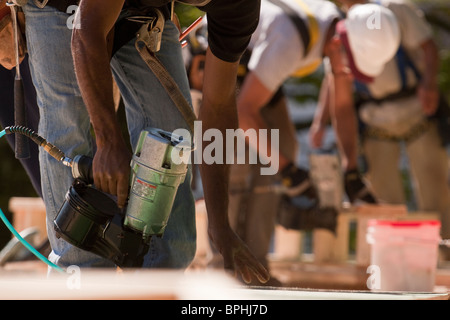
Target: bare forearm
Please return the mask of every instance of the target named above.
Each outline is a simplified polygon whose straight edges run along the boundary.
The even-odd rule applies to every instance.
[[[439,59],[438,50],[434,41],[431,39],[423,43],[421,47],[424,52],[424,56],[426,68],[423,77],[423,83],[428,87],[437,87],[437,82],[439,63]]]
[[[239,127],[245,132],[250,129],[255,131],[259,138],[260,129],[268,129],[268,125],[262,115],[261,110],[268,104],[274,93],[265,86],[253,72],[250,72],[246,77],[239,94],[237,104],[239,119]],[[265,163],[278,162],[270,164],[275,168],[282,169],[288,165],[290,161],[287,157],[280,153],[274,141],[272,141],[272,135],[271,133],[267,135],[266,143],[260,143],[260,139],[248,139],[249,146],[256,152],[261,160]],[[271,154],[275,152],[278,154]]]
[[[83,99],[89,112],[96,136],[99,143],[107,142],[112,135],[116,134],[120,131],[115,114],[113,92],[113,82],[110,65],[110,46],[108,40],[115,22],[123,4],[123,0],[117,0],[111,1],[103,0],[95,1],[81,0],[79,11],[81,25],[81,29],[74,29],[72,39],[72,52],[77,79]]]
[[[313,120],[312,125],[318,128],[322,128],[328,125],[331,119],[330,114],[330,98],[329,100],[330,91],[328,82],[333,80],[330,74],[325,76],[322,82],[319,98],[319,100],[317,104],[317,108]]]
[[[208,49],[205,64],[205,71],[203,91],[203,102],[200,112],[199,118],[202,122],[202,134],[209,129],[219,130],[224,138],[226,135],[226,129],[236,129],[238,126],[235,87],[237,64],[227,63],[217,59]],[[207,208],[210,229],[218,229],[229,226],[228,219],[228,190],[229,166],[225,164],[226,146],[224,142],[222,150],[215,150],[215,152],[219,152],[224,164],[206,164],[203,158],[200,170],[204,187],[205,201]],[[202,142],[203,148],[207,146],[208,142]]]
[[[208,164],[202,163],[200,166],[200,170],[204,191],[205,201],[207,209],[209,225],[210,229],[225,228],[229,226],[228,213],[228,187],[229,165],[213,164]]]
[[[418,97],[421,102],[423,110],[426,115],[434,115],[438,107],[439,101],[438,73],[439,62],[439,58],[437,48],[433,40],[429,39],[422,44],[421,47],[424,53],[424,58],[426,67],[422,76],[422,78],[418,88]]]
[[[358,130],[356,113],[353,100],[352,91],[352,80],[350,75],[344,74],[334,74],[334,96],[334,108],[332,109],[335,129],[342,158],[342,165],[344,170],[349,170],[357,168],[358,146]]]
[[[224,158],[226,153],[224,142],[222,150],[215,150],[215,152],[219,152],[223,158],[223,164],[208,164],[202,159],[200,170],[204,187],[204,191],[205,199],[208,210],[210,223],[216,226],[228,226],[228,187],[229,167],[226,163]],[[237,119],[236,114],[230,111],[235,104],[231,99],[230,104],[220,112],[215,112],[213,107],[209,106],[207,102],[202,105],[199,119],[202,121],[202,135],[209,129],[217,129],[222,133],[222,137],[226,136],[226,129],[233,129],[237,128]],[[206,148],[208,144],[203,142],[203,148]]]
[[[95,185],[101,190],[117,196],[117,203],[119,207],[124,207],[128,195],[129,167],[131,156],[123,137],[116,117],[114,105],[112,73],[110,67],[110,57],[108,45],[108,38],[122,7],[124,0],[99,0],[95,1],[81,0],[79,10],[81,25],[81,29],[75,29],[72,38],[72,51],[77,79],[83,99],[87,108],[96,137],[97,147],[93,162],[93,176]]]
[[[317,126],[319,128],[323,128],[327,126],[330,120],[328,105],[318,103],[316,112],[315,113],[312,124],[313,126]]]
[[[224,260],[224,269],[238,271],[246,282],[250,282],[253,273],[261,282],[266,282],[270,276],[263,266],[251,253],[242,241],[230,227],[228,216],[228,198],[229,166],[225,164],[206,164],[203,160],[200,170],[204,187],[205,200],[208,216],[208,229],[210,237],[216,248],[221,254]],[[209,129],[218,129],[225,138],[226,129],[234,129],[238,127],[236,103],[236,92],[237,62],[233,63],[223,61],[213,55],[209,48],[206,55],[203,91],[203,102],[199,118],[203,121],[202,126],[204,132]],[[215,151],[225,156],[225,149]]]
[[[337,137],[337,141],[342,160],[342,166],[345,171],[357,168],[358,146],[358,131],[356,113],[353,98],[353,77],[349,68],[348,68],[344,58],[340,38],[335,36],[327,42],[324,50],[329,60],[330,68],[328,76],[332,78],[328,81],[329,91],[330,112],[334,129]]]
[[[108,53],[105,39],[96,39],[95,37],[85,36],[78,33],[74,33],[72,45],[75,69],[80,90],[90,116],[96,136],[99,142],[107,141],[109,136],[113,133],[117,133],[119,129],[115,114],[112,85],[113,81],[109,64],[110,59]]]

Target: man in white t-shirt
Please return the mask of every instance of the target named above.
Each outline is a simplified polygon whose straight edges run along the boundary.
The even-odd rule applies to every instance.
[[[283,133],[292,130],[293,123],[289,116],[280,121],[280,114],[284,113],[288,115],[286,98],[277,98],[284,82],[291,77],[301,78],[314,72],[322,63],[335,32],[335,26],[341,18],[341,12],[331,1],[311,0],[263,0],[261,4],[260,22],[252,37],[248,48],[251,52],[248,64],[248,72],[239,90],[238,103],[239,126],[245,131],[251,129],[280,129],[279,178],[286,187],[294,189],[301,185],[304,189],[313,188],[307,170],[296,165],[297,149],[293,149],[291,141],[283,137]],[[281,210],[277,204],[281,197],[271,191],[264,194],[254,194],[245,202],[246,208],[232,212],[238,217],[230,217],[230,221],[240,221],[247,243],[257,257],[264,257],[268,251],[276,215]],[[351,200],[376,201],[361,179],[357,175],[352,191]],[[230,184],[230,188],[242,186],[252,191],[252,184],[263,184],[264,176],[251,175],[235,174],[235,185]],[[295,211],[303,216],[307,215],[307,210],[314,210],[313,205],[308,200],[309,192],[300,193],[303,212]],[[314,227],[329,228],[328,214],[315,212],[318,221],[314,222]],[[272,148],[270,138],[266,150],[261,150],[261,145],[254,145],[249,141],[250,147],[263,154]],[[272,110],[278,110],[278,118],[267,115],[274,100],[278,101]],[[292,16],[300,17],[307,31],[305,35],[298,23]],[[301,217],[296,220],[291,213],[286,213],[286,222],[299,222]],[[344,129],[339,131],[339,135],[353,135],[356,139],[356,133]],[[235,166],[232,170],[245,170],[244,166]],[[356,155],[349,154],[348,158],[356,159]],[[230,182],[234,182],[232,173]],[[356,164],[356,160],[350,163]]]
[[[395,57],[389,60],[376,77],[369,79],[357,76],[347,77],[347,82],[351,84],[356,77],[355,88],[358,99],[354,104],[350,98],[352,94],[343,90],[336,91],[336,101],[346,101],[335,104],[334,115],[355,113],[355,103],[358,107],[358,115],[363,127],[362,145],[365,159],[368,166],[368,176],[375,194],[380,201],[392,204],[402,204],[406,202],[404,188],[399,170],[399,163],[402,143],[404,144],[408,160],[414,193],[419,210],[440,213],[442,227],[442,237],[448,238],[450,234],[450,193],[447,181],[448,171],[448,156],[442,142],[437,123],[430,118],[436,113],[440,100],[437,78],[439,59],[436,46],[433,40],[432,31],[421,11],[408,1],[400,0],[378,0],[376,5],[385,7],[392,11],[400,27],[400,48]],[[349,0],[340,0],[349,13],[367,1]],[[331,67],[335,73],[348,72],[342,62],[332,58]],[[355,150],[354,140],[347,145]],[[375,57],[369,53],[368,58]]]
[[[280,129],[280,136],[292,130],[292,122],[288,116],[286,98],[279,92],[283,84],[289,77],[303,77],[315,71],[330,52],[330,46],[334,45],[335,27],[341,18],[339,9],[331,2],[319,0],[263,0],[261,4],[260,22],[251,39],[248,49],[251,53],[247,65],[247,71],[238,91],[238,108],[240,128],[245,131],[251,129]],[[252,251],[263,263],[267,263],[265,257],[268,251],[280,197],[269,188],[259,188],[273,182],[275,177],[265,177],[251,170],[259,166],[234,165],[231,169],[229,192],[230,192],[230,220]],[[306,198],[309,194],[308,190],[313,188],[306,170],[299,168],[295,165],[297,152],[295,137],[286,139],[280,139],[279,166],[281,179],[286,186],[295,188],[300,185],[305,187],[297,194]],[[374,202],[375,200],[361,180],[357,180],[352,200],[359,199]],[[193,69],[189,70],[191,83],[191,87],[196,87],[198,77],[192,71],[201,64],[195,57],[192,61]],[[291,18],[295,15],[301,19],[307,33],[306,36],[298,25],[298,20]],[[352,135],[356,139],[356,133],[345,129],[339,131],[339,135]],[[268,151],[259,149],[260,145],[252,145],[253,141],[249,141],[250,147],[263,154]],[[349,154],[345,158],[353,159],[345,163],[356,164],[356,154]],[[381,62],[373,61],[376,66],[383,64],[385,60]],[[237,208],[232,206],[234,198]],[[241,195],[233,197],[233,192]],[[270,142],[267,147],[270,151]],[[260,190],[266,190],[265,194]],[[247,194],[241,190],[247,190]]]
[[[260,22],[252,37],[249,45],[252,55],[248,64],[249,72],[242,86],[238,99],[238,108],[240,127],[245,130],[252,128],[256,129],[267,128],[267,121],[263,117],[261,111],[288,78],[293,77],[302,77],[312,73],[320,66],[323,60],[327,55],[327,49],[335,33],[335,25],[342,18],[339,9],[329,1],[299,0],[273,0],[271,1],[262,1]],[[286,186],[306,185],[310,182],[305,169],[297,168],[293,159],[280,152],[279,157],[279,165],[280,173]],[[369,191],[358,174],[346,190],[352,202],[361,199],[367,202],[377,202]],[[357,151],[344,148],[345,154],[342,158],[343,170],[357,170]],[[293,14],[297,14],[304,22],[308,31],[308,42],[304,41],[305,36],[299,37],[299,28],[294,21],[288,17]],[[358,133],[339,127],[336,134],[345,137],[341,140],[352,140]],[[266,149],[270,150],[270,138]],[[323,85],[329,85],[327,78]],[[343,121],[348,117],[343,113]],[[292,12],[286,11],[286,5]],[[268,150],[259,150],[263,153]],[[253,146],[258,150],[259,146]]]
[[[297,187],[301,185],[298,195],[302,195],[315,203],[315,192],[306,169],[300,169],[295,165],[298,149],[294,125],[288,111],[286,98],[281,86],[290,76],[304,76],[315,71],[322,63],[323,49],[325,42],[334,34],[334,26],[341,16],[337,8],[332,2],[321,0],[262,0],[261,6],[260,22],[252,37],[246,53],[242,58],[238,73],[238,102],[240,127],[245,131],[256,129],[279,130],[279,172],[275,175],[264,175],[260,173],[264,163],[251,163],[235,164],[230,167],[229,204],[230,222],[233,228],[247,244],[255,256],[268,268],[267,257],[276,217],[280,209],[281,194],[271,187],[280,182],[280,173],[287,187]],[[202,89],[202,47],[206,47],[206,37],[201,30],[197,30],[195,38],[190,41],[191,54],[188,71],[191,89],[199,93]],[[297,23],[303,23],[310,44],[306,48]],[[248,107],[256,108],[258,120],[250,113]],[[258,148],[252,145],[245,152],[255,152]],[[273,278],[268,285],[277,285]],[[262,121],[257,124],[252,123],[253,119]],[[259,153],[264,154],[265,150]]]
[[[313,72],[321,65],[324,52],[325,43],[334,33],[334,26],[340,18],[340,13],[335,5],[327,1],[301,0],[277,0],[275,1],[262,1],[261,7],[260,22],[250,41],[249,48],[252,54],[248,63],[249,71],[242,85],[238,100],[238,110],[240,127],[245,131],[252,128],[257,130],[267,128],[267,122],[263,117],[261,111],[273,97],[289,77],[300,77],[305,76]],[[279,170],[286,179],[288,186],[297,184],[302,180],[307,180],[306,170],[297,168],[292,157],[280,151],[279,160]],[[289,18],[289,15],[298,15],[306,26],[309,39],[309,43],[305,43],[305,39],[299,36],[299,29],[295,22]],[[267,150],[259,150],[257,146],[253,146],[262,153]],[[269,140],[268,151],[271,146]]]

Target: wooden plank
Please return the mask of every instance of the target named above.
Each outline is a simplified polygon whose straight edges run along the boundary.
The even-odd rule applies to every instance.
[[[272,255],[274,259],[281,260],[287,260],[294,261],[299,260],[302,252],[302,243],[303,233],[298,230],[289,230],[280,225],[276,225],[274,232],[274,251]]]
[[[287,287],[296,287],[320,289],[338,290],[367,290],[366,282],[368,275],[365,268],[354,264],[324,263],[318,264],[314,263],[302,262],[297,263],[280,261],[270,261],[270,267],[271,273]]]
[[[9,211],[11,211],[13,215],[13,227],[19,232],[31,227],[35,227],[39,229],[39,233],[36,237],[35,245],[39,244],[47,239],[46,222],[46,211],[44,203],[42,199],[38,197],[12,197],[9,201]]]
[[[447,293],[422,293],[400,292],[393,293],[391,292],[376,292],[352,290],[345,291],[341,290],[320,290],[300,288],[293,288],[279,289],[271,291],[263,288],[253,289],[252,294],[262,300],[266,298],[273,300],[277,299],[290,300],[372,300],[448,300],[449,296]]]
[[[341,290],[297,288],[287,288],[271,287],[267,288],[243,286],[234,279],[222,272],[196,272],[184,273],[179,271],[159,270],[146,270],[119,272],[108,270],[82,270],[79,281],[71,279],[75,274],[56,276],[48,278],[43,275],[15,275],[4,273],[0,274],[0,299],[5,300],[98,300],[125,300],[129,299],[138,300],[258,300],[322,300],[326,299],[337,300],[413,300],[448,299],[448,293],[374,292],[359,290]]]
[[[343,263],[348,262],[349,258],[350,236],[350,224],[356,219],[356,215],[350,210],[341,209],[337,217],[337,221],[336,232],[334,233],[328,230],[322,229],[317,229],[313,230],[313,238],[312,242],[313,246],[314,260],[315,263]]]
[[[297,287],[321,290],[345,290],[368,291],[367,282],[370,276],[366,267],[350,263],[335,264],[331,263],[327,264],[318,264],[309,262],[300,262],[270,261],[271,273],[275,276],[283,283],[284,287]],[[434,293],[448,293],[450,290],[450,269],[437,269],[436,274],[435,288]]]
[[[82,269],[78,281],[75,273],[61,274],[47,277],[43,262],[11,263],[0,270],[0,299],[5,300],[17,299],[26,300],[44,300],[111,299],[180,300],[262,300],[266,299],[301,300],[315,299],[352,300],[419,300],[448,299],[448,292],[445,287],[433,293],[395,292],[371,292],[362,286],[368,276],[363,268],[355,265],[318,265],[301,263],[283,262],[272,263],[271,267],[278,277],[291,277],[286,280],[290,287],[249,287],[245,286],[220,270],[198,270],[186,272],[169,270],[131,270],[123,271]],[[315,287],[313,279],[328,285],[321,288]],[[339,280],[341,285],[332,287],[333,281],[336,285]],[[343,284],[353,284],[344,289]],[[310,279],[310,283],[306,282],[300,279]],[[446,277],[450,277],[447,269]]]

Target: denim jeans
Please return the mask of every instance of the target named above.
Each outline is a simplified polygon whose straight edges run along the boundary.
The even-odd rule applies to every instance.
[[[15,69],[11,70],[7,70],[6,68],[0,67],[0,101],[2,101],[2,106],[0,109],[0,124],[3,128],[15,124],[14,95],[14,81],[16,73]],[[27,127],[37,132],[38,131],[39,113],[36,101],[36,93],[32,82],[28,64],[28,56],[26,56],[21,64],[20,68],[24,92],[24,97],[27,119]],[[30,156],[28,159],[19,159],[23,167],[26,171],[37,194],[42,197],[41,188],[41,184],[38,155],[39,150],[36,144],[29,142]],[[15,135],[6,135],[5,137],[14,151],[15,148]]]
[[[39,10],[31,0],[24,8],[26,19],[26,33],[33,81],[36,88],[40,113],[39,134],[61,149],[67,156],[73,158],[76,154],[93,155],[93,145],[90,130],[90,120],[79,90],[75,76],[71,48],[71,31],[66,24],[69,16],[49,6]],[[114,77],[120,89],[124,101],[131,145],[135,146],[141,131],[148,127],[154,127],[169,131],[187,127],[182,117],[150,70],[140,57],[134,46],[134,39],[116,53],[111,62]],[[162,238],[152,237],[149,251],[145,258],[144,267],[163,268],[185,268],[194,257],[196,237],[194,200],[190,186],[191,178],[191,169],[189,168],[185,181],[179,188],[167,227]],[[49,260],[62,267],[77,265],[81,267],[114,267],[113,263],[94,254],[75,247],[56,237],[53,222],[73,181],[71,170],[60,163],[41,150],[40,155],[40,166],[42,177],[42,190],[47,212],[47,223],[48,235],[52,250]],[[158,56],[179,85],[186,98],[190,101],[189,86],[178,40],[179,32],[172,22],[168,21],[165,26],[161,48]]]

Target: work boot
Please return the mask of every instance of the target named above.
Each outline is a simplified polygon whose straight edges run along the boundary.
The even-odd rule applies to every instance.
[[[368,187],[364,182],[360,174],[357,169],[350,170],[344,173],[344,184],[346,193],[351,203],[353,203],[358,200],[363,201],[367,203],[376,204],[377,201]]]
[[[291,162],[288,166],[281,171],[282,183],[285,188],[286,186],[286,194],[290,197],[295,197],[303,195],[311,199],[317,200],[317,193],[310,177],[308,171],[297,167]]]

